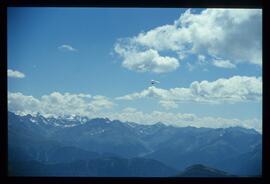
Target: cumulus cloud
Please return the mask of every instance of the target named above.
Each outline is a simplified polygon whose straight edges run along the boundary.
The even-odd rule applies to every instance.
[[[166,109],[171,109],[179,107],[178,106],[176,102],[172,100],[161,100],[160,99],[159,104],[161,104],[161,106],[162,106]]]
[[[132,57],[150,51],[155,52],[158,57],[158,52],[166,51],[179,56],[179,60],[184,60],[188,56],[193,54],[198,56],[198,61],[201,62],[205,60],[205,56],[209,57],[216,65],[226,68],[231,68],[239,63],[246,63],[255,64],[261,66],[262,62],[262,10],[258,9],[206,9],[198,13],[192,13],[190,9],[181,15],[179,19],[175,20],[173,24],[163,25],[129,38],[124,41],[118,41],[115,46],[116,53],[123,57],[123,66],[126,67],[127,63],[137,66],[136,62],[146,62],[142,59],[137,59],[133,60]],[[149,64],[150,65],[147,70],[143,65],[142,67],[144,71],[152,71],[153,65]],[[174,70],[178,67],[176,58],[173,59],[174,66]],[[218,57],[219,58],[223,58],[223,61],[218,61],[212,60]],[[156,63],[154,62],[149,62],[155,57],[148,57],[152,59],[146,63]],[[164,72],[173,71],[172,68],[169,70],[163,70]],[[137,70],[137,67],[130,68]],[[166,58],[170,56],[162,56]],[[168,60],[166,63],[170,63]]]
[[[77,49],[76,49],[70,45],[64,44],[60,46],[59,45],[58,49],[64,51],[77,51]]]
[[[161,56],[156,50],[152,49],[144,50],[139,51],[139,50],[135,48],[125,47],[119,43],[118,42],[115,46],[115,52],[119,54],[123,59],[122,66],[130,70],[133,70],[139,72],[146,72],[163,73],[172,71],[178,68],[179,67],[179,63],[177,59],[173,57],[165,56]]]
[[[8,70],[8,77],[15,78],[24,78],[25,76],[25,74],[21,72],[15,70],[9,69]]]
[[[224,68],[235,68],[236,66],[237,65],[233,64],[228,60],[213,60],[213,65],[217,67]]]
[[[114,103],[110,101],[107,97],[99,95],[95,96],[93,96],[91,103],[97,110],[104,109],[112,108],[114,105]]]
[[[18,114],[24,114],[22,115],[29,114],[33,114],[33,112],[35,112],[40,109],[40,101],[32,96],[23,95],[23,94],[19,92],[15,93],[12,93],[8,92],[8,109],[13,112],[15,112]]]
[[[182,113],[177,113],[157,111],[153,111],[149,113],[145,113],[134,108],[129,107],[124,109],[120,112],[114,113],[106,113],[102,116],[107,117],[112,120],[119,120],[125,122],[133,122],[143,124],[154,124],[158,122],[161,122],[167,125],[170,125],[182,127],[190,126],[199,127],[222,128],[238,126],[249,128],[253,128],[260,132],[261,132],[262,128],[262,121],[259,119],[253,118],[255,119],[245,119],[245,120],[216,117],[212,117],[208,116],[200,117],[194,114]]]
[[[173,108],[177,107],[177,104],[183,102],[189,102],[210,103],[214,104],[223,103],[233,103],[249,101],[260,101],[262,96],[262,77],[234,76],[230,78],[222,78],[215,81],[210,82],[205,80],[200,82],[196,81],[192,82],[188,88],[180,88],[162,89],[152,86],[140,92],[133,93],[123,96],[115,98],[118,100],[131,100],[150,97],[153,98],[157,98],[162,106],[166,108]]]
[[[92,96],[88,94],[75,94],[54,92],[48,95],[44,95],[39,98],[36,98],[32,96],[28,96],[21,93],[16,93],[8,92],[8,109],[11,111],[21,115],[30,114],[34,115],[38,113],[38,112],[45,116],[57,116],[72,115],[89,116],[100,111],[100,110],[109,109],[113,107],[114,103],[107,98],[108,97],[97,95],[99,96]]]

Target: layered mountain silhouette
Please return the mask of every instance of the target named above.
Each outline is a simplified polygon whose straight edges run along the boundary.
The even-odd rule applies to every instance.
[[[176,174],[178,172],[176,170],[165,165],[158,161],[150,159],[138,158],[125,159],[118,157],[100,157],[100,158],[85,160],[78,160],[70,162],[61,162],[53,164],[46,164],[36,161],[32,161],[10,162],[9,172],[13,175],[20,176],[74,176],[97,177],[168,177]]]
[[[152,125],[145,125],[128,122],[123,122],[116,120],[112,121],[106,118],[89,119],[85,117],[78,117],[46,118],[40,115],[34,116],[29,115],[25,116],[20,116],[8,111],[8,143],[9,175],[62,176],[132,176],[144,177],[167,176],[177,176],[177,173],[185,172],[186,168],[199,163],[209,168],[214,168],[218,170],[222,170],[230,175],[245,176],[256,176],[261,175],[261,167],[262,151],[261,134],[253,129],[248,129],[240,127],[222,128],[215,129],[211,128],[179,127],[169,126],[159,123]]]

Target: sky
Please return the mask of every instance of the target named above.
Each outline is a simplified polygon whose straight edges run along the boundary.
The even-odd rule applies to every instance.
[[[143,8],[39,8],[13,7],[8,9],[8,109],[17,114],[23,115],[40,113],[45,116],[86,116],[90,118],[102,117],[146,124],[161,122],[169,125],[180,126],[211,127],[216,128],[220,127],[241,126],[261,131],[262,123],[262,11],[258,9],[221,9]],[[153,86],[151,80],[157,81]]]

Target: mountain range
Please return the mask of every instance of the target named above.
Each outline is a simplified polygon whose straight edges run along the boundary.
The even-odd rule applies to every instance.
[[[262,149],[262,135],[253,129],[248,129],[240,127],[220,128],[215,129],[211,128],[181,127],[168,126],[161,123],[157,123],[153,125],[146,125],[103,118],[90,119],[86,117],[72,116],[68,117],[46,118],[39,114],[35,116],[30,115],[20,116],[8,111],[8,149],[9,175],[38,176],[106,176],[139,177],[166,177],[170,176],[181,177],[189,176],[193,177],[205,175],[206,177],[249,176],[256,176],[261,175]]]

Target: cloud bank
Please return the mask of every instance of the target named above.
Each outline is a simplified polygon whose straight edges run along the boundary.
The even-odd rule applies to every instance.
[[[17,114],[23,115],[30,114],[34,115],[40,113],[45,116],[52,116],[56,117],[59,116],[72,115],[89,116],[90,114],[94,114],[99,111],[112,108],[114,105],[114,103],[104,96],[99,95],[97,96],[92,96],[89,94],[75,94],[54,92],[48,95],[43,95],[39,99],[32,96],[28,96],[23,94],[19,92],[15,93],[8,92],[8,109],[13,112]]]
[[[209,103],[213,104],[226,103],[233,103],[249,101],[261,101],[262,95],[262,77],[234,76],[230,78],[222,78],[215,81],[210,82],[205,80],[200,82],[196,81],[192,82],[188,88],[179,88],[163,89],[152,86],[140,92],[133,93],[123,96],[115,98],[118,100],[133,100],[143,98],[157,98],[162,106],[166,108],[176,108],[178,103],[185,102],[190,102]]]
[[[184,61],[189,55],[197,55],[199,60],[203,60],[207,57],[215,66],[225,68],[233,68],[239,63],[245,63],[254,64],[260,66],[262,65],[262,10],[256,9],[208,9],[204,10],[199,13],[194,13],[189,9],[178,18],[174,23],[157,27],[146,32],[142,32],[135,36],[128,38],[118,40],[114,47],[115,52],[123,59],[122,66],[131,70],[142,72],[150,72],[161,73],[174,71],[180,66],[180,62]],[[163,56],[159,53],[166,51],[172,54]],[[220,62],[215,59],[220,57]]]
[[[20,115],[25,115],[30,114],[34,116],[38,113],[46,117],[67,117],[76,115],[81,116],[85,116],[89,118],[102,118],[100,117],[108,118],[112,120],[119,120],[125,122],[133,122],[141,124],[154,124],[158,122],[161,122],[165,124],[182,127],[189,126],[199,127],[222,128],[233,126],[240,126],[248,128],[253,128],[261,132],[262,126],[261,119],[253,118],[255,119],[247,119],[243,120],[237,119],[231,119],[219,117],[210,117],[212,116],[199,117],[194,114],[181,113],[165,112],[154,110],[150,112],[143,112],[134,108],[129,107],[115,111],[114,108],[117,104],[116,104],[108,98],[104,96],[98,95],[93,96],[89,94],[75,94],[54,92],[48,95],[44,95],[39,98],[22,94],[18,92],[16,93],[8,92],[8,110]],[[165,106],[171,107],[178,104],[173,101],[167,100],[160,100],[160,103]]]

